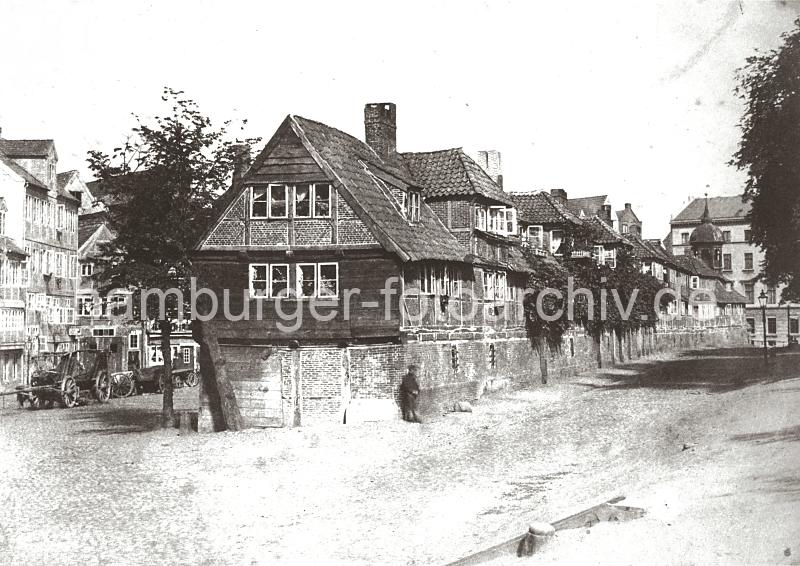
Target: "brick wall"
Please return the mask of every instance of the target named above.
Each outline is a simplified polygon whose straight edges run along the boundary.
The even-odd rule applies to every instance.
[[[433,211],[444,225],[449,228],[450,227],[448,219],[448,202],[443,200],[439,200],[441,201],[425,202]]]
[[[342,423],[349,403],[355,399],[394,399],[399,408],[398,392],[402,377],[411,363],[418,365],[421,390],[420,411],[424,414],[439,414],[457,401],[479,399],[485,392],[499,389],[541,386],[542,378],[539,356],[521,330],[488,334],[459,331],[407,335],[405,343],[349,346],[309,346],[296,349],[242,346],[222,346],[225,363],[247,426],[292,426]],[[620,345],[625,361],[659,353],[705,347],[742,346],[748,343],[746,330],[741,327],[655,333],[649,330],[636,333]],[[559,352],[546,351],[549,383],[568,381],[581,371],[597,368],[598,357],[605,368],[619,359],[620,344],[613,335],[605,335],[597,345],[589,335],[574,331],[565,335]],[[201,393],[201,429],[210,430],[209,399]]]
[[[451,202],[451,228],[470,228],[470,219],[472,208],[469,201],[460,201],[456,200]]]

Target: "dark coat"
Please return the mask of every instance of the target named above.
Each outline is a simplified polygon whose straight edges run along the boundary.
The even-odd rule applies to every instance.
[[[415,375],[409,372],[404,375],[400,388],[401,393],[415,395],[419,395],[419,384]]]

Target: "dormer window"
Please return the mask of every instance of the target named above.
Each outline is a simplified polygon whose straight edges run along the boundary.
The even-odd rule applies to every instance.
[[[693,289],[698,289],[700,285],[699,282],[699,276],[691,276],[690,279],[690,288]]]
[[[533,225],[527,227],[527,240],[532,247],[539,249],[543,248],[543,227],[540,225]]]
[[[421,204],[421,193],[417,191],[408,191],[405,200],[405,217],[411,222],[419,222],[420,218]]]

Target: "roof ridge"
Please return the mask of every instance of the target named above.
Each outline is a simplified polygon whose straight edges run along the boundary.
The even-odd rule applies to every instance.
[[[322,122],[294,114],[288,114],[289,118],[296,122],[296,119],[300,119],[335,131],[368,148],[374,155],[380,159],[380,157],[370,145],[364,141],[342,130]],[[301,128],[300,124],[298,124]]]
[[[465,154],[463,147],[456,147],[444,149],[425,151],[423,151],[397,152],[401,155],[429,155],[439,153],[452,152],[457,151]]]

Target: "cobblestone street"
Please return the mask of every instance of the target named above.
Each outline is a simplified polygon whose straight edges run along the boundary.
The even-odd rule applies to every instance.
[[[795,507],[800,493],[796,483],[781,483],[781,462],[797,456],[797,406],[800,355],[778,355],[765,372],[758,350],[706,350],[692,356],[624,366],[574,378],[571,383],[493,395],[476,403],[473,413],[449,414],[415,425],[401,422],[181,436],[175,431],[153,430],[162,398],[155,394],[70,409],[19,410],[7,401],[0,415],[0,564],[442,564],[521,533],[529,521],[557,519],[569,510],[621,492],[634,498],[664,482],[676,482],[691,469],[690,481],[700,485],[714,469],[713,459],[737,459],[737,450],[778,450],[760,455],[761,461],[776,458],[771,467],[776,494]],[[176,394],[176,409],[195,407],[197,389],[182,389]],[[790,431],[764,446],[754,436],[749,443],[734,435],[770,434],[774,430]],[[770,418],[756,420],[764,430],[753,430],[747,415],[769,406]],[[712,531],[704,557],[720,563],[737,562],[714,553]],[[661,556],[661,563],[680,563],[676,556]],[[597,531],[613,541],[612,527]],[[766,542],[754,548],[770,553]]]

